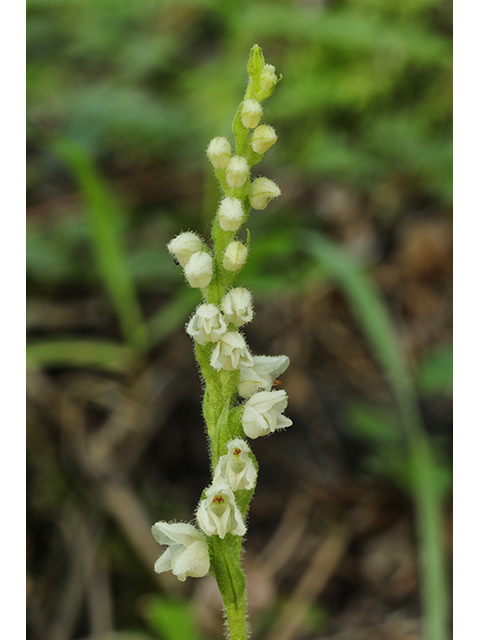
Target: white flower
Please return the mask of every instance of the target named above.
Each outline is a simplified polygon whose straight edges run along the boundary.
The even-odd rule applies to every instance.
[[[203,244],[201,239],[194,232],[183,232],[178,235],[168,243],[167,248],[173,257],[184,267],[193,254],[202,250]]]
[[[213,304],[203,304],[196,308],[195,313],[190,320],[186,328],[186,332],[199,344],[204,345],[209,342],[217,342],[227,329],[226,324],[219,309]]]
[[[226,197],[221,202],[218,209],[219,223],[221,227],[224,231],[237,231],[242,224],[245,213],[240,199],[233,197]]]
[[[247,443],[241,439],[234,439],[227,444],[228,453],[220,457],[214,473],[213,484],[224,481],[235,491],[245,489],[249,490],[254,488],[257,476],[257,471],[250,455],[251,451]]]
[[[207,154],[212,164],[215,169],[225,169],[230,159],[231,153],[231,147],[227,138],[223,137],[216,137],[211,140],[207,149]]]
[[[252,182],[250,186],[249,193],[250,204],[254,209],[261,210],[265,209],[272,198],[278,197],[281,193],[281,192],[277,184],[271,180],[264,177],[259,177]]]
[[[228,271],[236,271],[243,267],[247,259],[248,251],[244,244],[238,241],[234,241],[229,244],[225,250],[222,263],[224,268]]]
[[[201,502],[196,515],[199,526],[208,536],[217,535],[223,539],[228,532],[234,535],[242,536],[246,533],[246,528],[239,509],[236,504],[233,492],[230,486],[223,482],[212,484],[207,490],[206,488],[205,497]]]
[[[275,390],[271,391],[263,391],[255,394],[245,403],[245,407],[242,419],[242,424],[246,435],[252,439],[272,433],[276,430],[290,426],[293,422],[282,414],[287,405],[288,399],[286,392],[282,390]]]
[[[249,173],[249,166],[247,160],[242,156],[233,156],[229,161],[226,170],[226,179],[229,187],[237,189],[242,187],[244,185]]]
[[[243,125],[247,128],[255,128],[258,124],[262,115],[262,108],[260,104],[257,100],[253,99],[248,99],[243,102],[242,107],[242,121]]]
[[[237,370],[244,366],[250,366],[253,361],[245,341],[243,337],[237,332],[226,332],[217,343],[213,351],[211,358],[211,366],[218,371],[222,369],[229,371]]]
[[[157,522],[151,529],[154,539],[161,545],[167,545],[168,547],[155,563],[154,568],[157,573],[161,573],[170,570],[177,576],[180,581],[184,581],[188,577],[203,577],[208,573],[210,564],[208,546],[204,535],[192,525],[185,523],[177,523]]]
[[[281,375],[286,370],[289,365],[290,361],[288,357],[284,355],[276,356],[269,356],[264,355],[260,356],[253,356],[253,365],[250,367],[242,367],[237,389],[240,396],[244,398],[249,398],[254,394],[263,390],[269,391],[273,385],[275,379]]]
[[[251,142],[252,149],[259,154],[264,154],[277,140],[277,136],[274,129],[269,125],[259,125],[254,131],[252,135]]]
[[[221,304],[221,308],[227,321],[232,323],[238,327],[249,322],[253,319],[253,314],[252,295],[247,289],[239,287],[230,290],[223,299]]]
[[[213,274],[213,259],[207,252],[199,251],[192,255],[185,266],[184,273],[188,282],[192,287],[202,289],[209,285]]]

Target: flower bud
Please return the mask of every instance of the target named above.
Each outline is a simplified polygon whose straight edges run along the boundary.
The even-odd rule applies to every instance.
[[[211,140],[207,149],[207,154],[212,164],[215,169],[225,169],[230,159],[231,153],[231,147],[227,138],[223,137],[216,137]]]
[[[272,198],[278,197],[281,193],[280,189],[276,183],[269,179],[264,177],[261,177],[256,179],[251,183],[249,193],[250,204],[254,209],[261,210],[265,209]]]
[[[277,83],[278,79],[275,73],[275,67],[270,64],[266,64],[260,74],[259,82],[260,86],[260,90],[257,96],[259,100],[263,100],[269,97],[273,92]]]
[[[259,125],[254,131],[251,140],[251,144],[252,148],[255,152],[259,154],[263,154],[276,142],[277,138],[275,131],[272,126],[266,125]]]
[[[262,108],[260,104],[257,100],[253,99],[248,99],[243,102],[242,107],[242,121],[243,125],[247,128],[255,128],[258,124],[262,115]]]
[[[184,270],[185,276],[191,287],[202,289],[208,286],[212,278],[213,270],[213,259],[206,251],[198,251],[191,256],[186,265]]]
[[[228,271],[236,271],[243,267],[246,261],[248,252],[247,248],[239,241],[233,241],[226,248],[223,258],[223,267]]]
[[[227,321],[232,323],[238,327],[251,321],[253,317],[252,295],[247,289],[239,287],[230,290],[225,296],[222,301],[221,306],[222,311]]]
[[[183,232],[178,235],[168,243],[167,248],[171,255],[179,262],[182,267],[185,267],[188,261],[193,254],[202,250],[203,244],[201,239],[194,232]]]
[[[204,345],[209,342],[217,342],[220,338],[227,330],[226,324],[219,309],[213,304],[202,304],[197,308],[195,313],[190,320],[186,328],[186,332],[199,344]]]
[[[229,161],[226,170],[226,179],[229,187],[237,189],[242,187],[247,179],[249,172],[249,166],[247,160],[242,156],[233,156]]]
[[[281,390],[276,390],[272,391],[263,391],[255,394],[245,403],[245,407],[242,419],[242,425],[247,436],[254,439],[260,436],[264,436],[291,425],[292,421],[283,414],[288,402],[288,397],[285,391]]]
[[[231,197],[226,197],[221,202],[218,209],[219,223],[221,227],[224,231],[237,231],[242,224],[245,213],[243,209],[241,201],[237,198]]]
[[[253,361],[244,338],[239,332],[226,332],[220,339],[213,350],[210,363],[212,367],[218,371],[222,369],[228,371],[238,370],[242,367],[247,367],[252,365]]]

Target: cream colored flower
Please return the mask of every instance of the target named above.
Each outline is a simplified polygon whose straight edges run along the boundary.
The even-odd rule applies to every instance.
[[[229,371],[238,370],[243,366],[247,366],[251,365],[253,361],[243,336],[237,332],[226,332],[217,343],[212,353],[211,360],[211,366],[218,371],[222,369]]]
[[[257,476],[257,471],[251,457],[251,450],[247,443],[241,439],[234,439],[229,442],[227,446],[227,454],[220,457],[214,473],[213,484],[224,481],[235,491],[245,489],[249,490],[254,488]]]
[[[252,207],[257,210],[264,210],[270,201],[270,200],[281,195],[280,189],[276,183],[269,179],[264,177],[259,177],[251,183],[249,191],[249,199]]]
[[[248,99],[243,102],[241,114],[242,120],[243,125],[247,128],[255,128],[258,124],[262,115],[262,108],[260,104],[257,100],[253,99]]]
[[[239,510],[236,504],[234,495],[231,487],[223,482],[212,484],[207,490],[206,488],[205,497],[201,502],[196,515],[199,526],[208,536],[217,535],[223,539],[228,532],[234,535],[242,536],[246,533],[246,528]]]
[[[188,261],[193,254],[202,250],[203,244],[199,236],[192,232],[182,232],[170,241],[167,246],[168,250],[175,259],[179,262],[182,267],[185,267]]]
[[[286,392],[282,390],[274,390],[272,391],[263,391],[255,394],[245,403],[245,407],[242,419],[242,424],[246,435],[252,439],[272,433],[277,430],[290,426],[293,422],[281,413],[286,409],[288,398]]]
[[[208,286],[211,281],[213,273],[213,259],[206,251],[198,251],[192,255],[185,266],[184,270],[185,276],[189,284],[194,288],[202,289]]]
[[[244,398],[249,398],[254,394],[263,390],[269,391],[272,387],[275,379],[285,372],[290,362],[289,358],[285,355],[275,356],[270,356],[263,355],[259,356],[253,356],[253,365],[250,367],[242,367],[240,373],[240,377],[237,389],[240,396]]]
[[[208,546],[204,535],[192,525],[185,523],[177,523],[157,522],[151,529],[154,538],[161,546],[166,544],[167,548],[155,563],[154,568],[158,574],[169,570],[181,581],[185,581],[186,577],[203,577],[208,573],[210,565]]]
[[[233,156],[229,161],[226,170],[226,179],[229,187],[237,189],[242,187],[245,183],[249,174],[249,166],[247,160],[242,156]]]
[[[241,202],[238,198],[230,197],[226,197],[221,202],[218,209],[219,223],[221,228],[225,231],[237,231],[240,227],[243,221],[245,214]]]
[[[277,140],[277,136],[274,129],[269,125],[259,125],[254,131],[252,135],[251,142],[252,149],[259,154],[264,154]]]
[[[215,169],[225,169],[227,166],[231,156],[231,147],[227,138],[223,137],[216,137],[211,140],[207,149],[207,155]]]
[[[222,311],[227,321],[232,323],[236,326],[239,327],[249,322],[253,319],[253,314],[252,295],[247,289],[240,287],[230,290],[224,297],[221,304]]]
[[[223,257],[223,267],[228,271],[236,271],[243,267],[247,259],[248,251],[244,244],[238,241],[232,241],[226,248]]]
[[[217,342],[226,331],[227,327],[220,310],[213,304],[203,304],[196,308],[195,313],[190,320],[186,328],[186,332],[199,344],[204,345],[209,342]]]

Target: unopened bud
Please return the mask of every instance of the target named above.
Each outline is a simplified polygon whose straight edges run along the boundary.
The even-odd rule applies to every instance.
[[[274,129],[269,125],[259,125],[254,131],[251,140],[251,144],[252,148],[256,153],[260,154],[264,154],[277,140],[277,136]]]
[[[245,263],[247,258],[248,250],[241,242],[237,241],[232,241],[227,247],[224,254],[223,261],[223,267],[228,271],[236,271],[240,269]]]
[[[249,166],[247,160],[242,156],[233,156],[229,161],[226,170],[226,179],[229,187],[237,189],[242,187],[244,185],[249,173]]]
[[[264,177],[261,177],[254,180],[250,186],[249,197],[251,206],[255,209],[260,210],[264,210],[272,198],[278,197],[281,193],[280,189],[276,183],[269,179]]]
[[[223,137],[214,137],[211,141],[207,149],[207,154],[212,164],[215,169],[224,169],[226,168],[231,156],[231,147],[227,138]]]
[[[192,255],[197,252],[201,251],[203,244],[201,239],[193,232],[182,232],[168,243],[167,248],[171,255],[179,262],[182,267],[184,267]]]
[[[188,261],[184,270],[186,279],[191,286],[195,288],[203,289],[209,285],[212,278],[213,270],[213,259],[206,251],[200,251],[193,254]]]
[[[260,104],[257,100],[253,99],[248,99],[243,102],[242,109],[242,121],[243,125],[247,128],[255,128],[258,124],[262,115],[262,108]]]
[[[218,209],[219,222],[221,227],[224,231],[237,231],[243,222],[244,212],[241,201],[237,198],[233,197],[226,197],[221,202]]]
[[[277,83],[278,79],[275,73],[275,67],[270,64],[266,64],[260,74],[259,85],[260,83],[260,90],[258,96],[258,100],[263,100],[267,98],[272,94]]]

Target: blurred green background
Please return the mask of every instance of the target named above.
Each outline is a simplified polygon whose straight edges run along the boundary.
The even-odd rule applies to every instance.
[[[169,575],[155,576],[152,564],[160,552],[148,529],[157,519],[190,520],[209,475],[200,408],[201,388],[184,324],[201,294],[187,288],[164,246],[181,229],[208,234],[219,193],[204,151],[212,136],[230,134],[231,121],[245,89],[247,52],[257,42],[283,79],[266,105],[265,122],[275,127],[279,140],[257,169],[280,184],[283,196],[249,218],[252,252],[238,283],[253,290],[257,314],[245,333],[254,353],[288,354],[292,364],[283,378],[294,426],[281,435],[253,444],[260,466],[259,483],[250,516],[245,558],[253,637],[274,640],[448,638],[449,569],[451,554],[451,431],[452,6],[438,0],[300,0],[295,1],[27,0],[27,564],[27,633],[31,640],[105,639],[210,640],[222,637],[223,624],[216,591],[209,579],[179,583]]]

